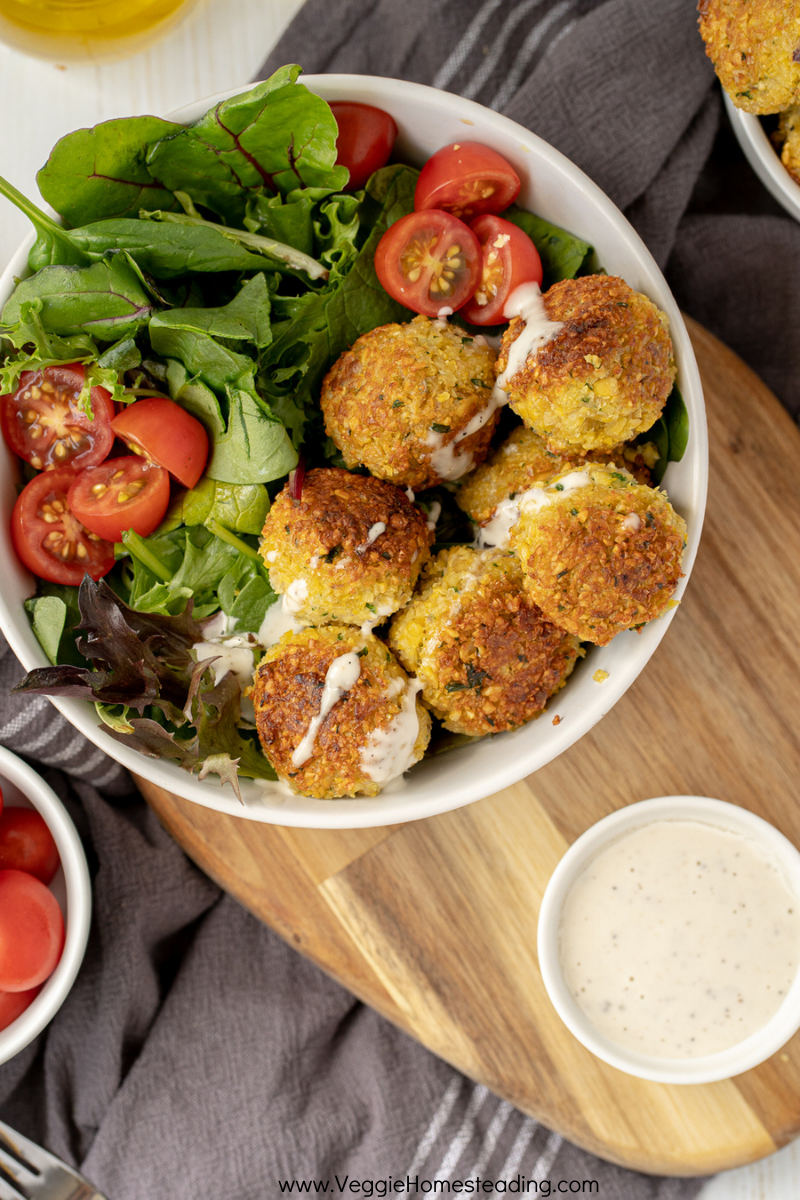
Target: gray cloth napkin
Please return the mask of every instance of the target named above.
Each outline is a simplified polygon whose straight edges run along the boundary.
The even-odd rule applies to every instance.
[[[194,868],[136,796],[126,775],[72,729],[46,700],[12,698],[7,691],[21,670],[3,644],[0,648],[0,742],[33,760],[66,800],[87,843],[94,877],[95,914],[88,953],[75,987],[46,1034],[0,1070],[0,1116],[83,1169],[114,1200],[269,1200],[282,1194],[281,1181],[328,1181],[328,1195],[363,1180],[360,1194],[382,1195],[381,1181],[410,1177],[430,1186],[479,1176],[486,1181],[535,1180],[541,1196],[570,1181],[596,1181],[601,1200],[689,1200],[702,1181],[656,1178],[622,1170],[579,1151],[438,1060],[362,1005],[263,927]],[[754,180],[731,138],[697,31],[693,0],[380,0],[308,0],[261,72],[295,61],[307,70],[381,74],[431,83],[501,109],[557,146],[592,176],[625,212],[647,241],[684,307],[742,354],[796,414],[800,408],[800,341],[797,337],[800,231]]]

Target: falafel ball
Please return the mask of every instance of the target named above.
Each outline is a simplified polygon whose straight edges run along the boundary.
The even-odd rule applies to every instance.
[[[782,141],[781,160],[786,169],[795,181],[800,184],[800,105],[797,105],[780,114],[778,136]]]
[[[419,490],[459,478],[485,458],[500,413],[492,398],[494,353],[482,337],[472,338],[445,321],[418,316],[408,324],[388,324],[363,335],[336,362],[323,381],[321,399],[326,431],[340,450],[348,467],[363,465],[377,477]]]
[[[422,758],[430,737],[430,717],[418,698],[419,685],[406,674],[384,643],[372,635],[362,636],[357,628],[330,625],[286,634],[267,651],[258,668],[251,693],[261,747],[280,778],[297,793],[321,799],[377,794],[387,783]]]
[[[480,736],[516,728],[541,713],[548,699],[563,686],[581,652],[578,639],[551,624],[525,591],[522,568],[515,554],[497,550],[478,551],[466,545],[442,550],[426,567],[420,592],[392,622],[388,641],[404,666],[421,681],[424,700],[449,731]]]
[[[676,370],[667,318],[647,297],[635,291],[619,277],[595,275],[561,281],[552,286],[542,298],[548,319],[562,325],[504,384],[511,406],[555,453],[576,457],[597,449],[609,450],[649,429],[660,415],[674,383]],[[522,333],[526,322],[516,316],[504,333],[495,369],[499,376],[506,370],[511,346]]]
[[[300,500],[293,500],[288,483],[273,503],[264,524],[261,551],[268,565],[271,585],[278,593],[289,593],[291,610],[299,620],[315,624],[337,623],[359,625],[390,615],[409,601],[420,571],[430,554],[433,531],[429,529],[425,513],[411,503],[402,488],[369,476],[356,475],[339,468],[319,468],[305,474]]]
[[[588,460],[604,464],[613,463],[631,472],[638,482],[650,484],[651,470],[659,458],[657,447],[652,443],[637,445],[621,445],[606,451],[592,451],[586,457],[568,458],[548,450],[542,438],[524,425],[520,425],[493,451],[488,460],[466,479],[454,495],[458,504],[476,524],[482,525],[491,520],[500,502],[570,468],[574,469]]]
[[[712,62],[723,87],[738,108],[753,114],[775,113],[800,103],[800,6],[796,1],[776,0],[699,0],[699,30],[706,45],[706,53]]]
[[[510,544],[524,567],[526,589],[550,620],[583,640],[605,646],[620,631],[646,623],[666,611],[681,575],[681,563],[687,528],[662,491],[638,484],[627,471],[586,464],[504,503],[516,507],[516,519],[510,530]]]

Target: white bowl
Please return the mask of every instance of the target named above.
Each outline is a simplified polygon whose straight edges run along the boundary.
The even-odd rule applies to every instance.
[[[537,935],[539,967],[548,994],[559,1016],[576,1038],[599,1058],[626,1073],[660,1083],[683,1084],[709,1083],[737,1075],[759,1064],[778,1051],[800,1027],[800,970],[778,1011],[760,1030],[727,1050],[702,1057],[674,1059],[639,1054],[618,1045],[599,1032],[576,1003],[564,979],[560,956],[560,917],[567,894],[583,869],[600,851],[626,833],[656,821],[681,820],[698,821],[740,834],[771,851],[784,871],[788,884],[800,897],[800,851],[771,824],[740,806],[705,797],[673,796],[642,801],[620,809],[590,827],[570,847],[559,862],[546,887],[540,910]]]
[[[746,157],[760,180],[790,215],[800,222],[800,186],[787,171],[766,132],[758,116],[738,109],[727,94],[723,93],[724,102],[735,134]]]
[[[37,996],[23,1013],[0,1033],[0,1063],[5,1062],[19,1052],[41,1032],[57,1012],[72,987],[85,953],[91,916],[91,885],[83,847],[71,819],[59,798],[34,770],[5,748],[0,747],[0,781],[6,807],[24,807],[36,809],[44,819],[56,842],[61,864],[50,886],[64,913],[66,935],[64,948],[58,965]]]
[[[424,818],[475,801],[523,778],[558,756],[598,722],[630,686],[664,637],[675,610],[637,632],[620,633],[606,648],[592,650],[543,717],[517,730],[427,759],[377,797],[327,801],[285,795],[242,779],[244,803],[209,779],[201,782],[170,762],[148,759],[107,736],[90,704],[71,699],[53,701],[63,714],[85,735],[123,765],[176,794],[222,812],[285,826],[333,828],[369,827]],[[678,366],[678,381],[690,418],[689,444],[682,462],[669,465],[664,483],[675,506],[688,522],[688,540],[677,598],[681,596],[696,555],[705,508],[707,479],[707,431],[701,384],[689,337],[669,288],[645,245],[610,200],[577,168],[545,142],[512,121],[473,102],[422,85],[367,76],[325,75],[304,77],[307,87],[329,100],[349,99],[374,104],[390,112],[398,124],[397,158],[418,165],[443,145],[458,138],[489,142],[513,163],[524,183],[518,203],[593,243],[601,265],[644,293],[668,313]],[[0,534],[0,626],[26,669],[47,664],[22,607],[22,601],[33,592],[33,580],[19,563],[9,542],[7,518]],[[7,514],[13,505],[16,463],[6,447],[0,482],[0,509]],[[20,249],[0,281],[0,305],[13,289],[14,276],[25,273],[30,238]],[[179,121],[194,121],[214,103],[245,89],[239,88],[192,104],[170,115]],[[599,667],[609,673],[602,686],[591,677]]]

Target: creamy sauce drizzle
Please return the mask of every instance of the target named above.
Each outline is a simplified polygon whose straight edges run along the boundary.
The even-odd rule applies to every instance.
[[[546,487],[540,484],[517,495],[513,499],[509,497],[498,504],[490,521],[479,528],[475,543],[478,548],[507,548],[510,532],[523,512],[537,511],[556,501],[561,497],[581,488],[590,485],[592,481],[590,475],[584,471],[574,471],[557,479]]]
[[[740,834],[697,821],[664,819],[633,830],[602,850],[579,875],[565,899],[560,929],[560,954],[565,980],[579,1007],[598,1030],[614,1042],[633,1051],[664,1058],[694,1058],[728,1049],[762,1028],[782,1004],[800,964],[800,903],[769,848]]]
[[[401,775],[412,766],[415,758],[414,749],[419,733],[419,721],[415,699],[421,688],[420,681],[412,677],[404,685],[402,680],[396,680],[387,693],[387,699],[392,699],[402,689],[404,693],[401,709],[386,728],[373,730],[361,751],[361,766],[367,776],[375,782],[383,784]]]
[[[278,599],[266,609],[264,618],[259,628],[256,638],[259,644],[266,649],[275,645],[286,632],[300,632],[305,626],[283,607],[282,600]]]
[[[527,283],[519,286],[509,295],[504,308],[504,316],[507,321],[519,316],[524,322],[524,327],[510,347],[506,369],[498,379],[498,385],[505,390],[509,381],[524,366],[530,356],[535,354],[563,329],[563,323],[551,321],[547,315],[545,304],[539,285],[535,283]]]
[[[294,751],[291,758],[292,764],[299,768],[311,757],[318,732],[327,715],[344,694],[354,686],[360,677],[361,669],[360,660],[357,653],[353,651],[337,657],[332,661],[326,673],[319,711],[312,719],[304,736]]]
[[[210,664],[216,686],[229,671],[235,675],[242,689],[249,686],[252,681],[254,666],[254,656],[253,649],[249,647],[247,638],[234,637],[229,639],[213,642],[205,641],[192,645],[198,662],[214,658],[214,662]]]
[[[426,524],[428,530],[431,531],[435,530],[437,524],[441,514],[442,506],[439,501],[433,501],[428,516]]]
[[[370,528],[366,540],[356,548],[356,554],[363,554],[369,546],[373,544],[386,530],[386,525],[383,521],[374,523]]]
[[[302,607],[304,602],[308,596],[308,585],[305,579],[299,578],[291,583],[282,597],[282,603],[284,612],[290,614],[296,614]]]

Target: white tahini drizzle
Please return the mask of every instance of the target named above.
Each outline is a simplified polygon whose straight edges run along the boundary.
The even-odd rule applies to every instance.
[[[429,531],[435,530],[438,521],[443,507],[439,501],[433,501],[430,510],[426,524]]]
[[[373,544],[386,530],[387,526],[383,521],[374,523],[370,528],[366,540],[356,548],[356,554],[363,554],[369,546]]]
[[[525,326],[510,347],[506,369],[498,379],[498,385],[505,390],[508,381],[524,366],[530,356],[537,353],[546,344],[556,336],[563,326],[562,322],[551,321],[547,315],[545,304],[539,285],[535,283],[528,283],[518,286],[509,296],[504,307],[504,317],[509,321],[516,317],[521,317]]]
[[[490,547],[505,548],[508,544],[510,532],[519,519],[521,512],[536,511],[554,502],[564,495],[591,484],[591,477],[587,471],[573,471],[546,486],[540,484],[512,498],[507,498],[498,504],[490,521],[479,528],[475,546],[482,549]]]
[[[286,632],[300,632],[305,626],[294,617],[292,613],[286,612],[280,598],[267,608],[256,637],[258,642],[264,649],[275,645]]]
[[[327,715],[344,694],[354,686],[360,677],[361,665],[358,654],[353,651],[336,657],[331,663],[326,673],[319,711],[312,719],[304,736],[294,751],[291,760],[294,767],[299,768],[311,757],[318,732]]]
[[[308,585],[305,579],[300,578],[293,581],[288,587],[282,598],[282,603],[284,612],[290,614],[297,613],[302,607],[304,602],[308,596]]]
[[[416,697],[421,688],[419,680],[411,677],[404,686],[400,680],[394,682],[404,688],[402,707],[386,728],[373,730],[361,751],[360,763],[364,773],[375,782],[383,784],[403,774],[415,761],[414,749],[419,733],[419,720],[417,712]],[[397,694],[397,687],[390,687],[388,699]]]
[[[254,666],[253,648],[249,648],[247,638],[234,637],[216,642],[205,641],[192,645],[198,662],[212,658],[216,660],[211,664],[215,687],[229,671],[235,675],[242,689],[248,687],[252,681]]]

